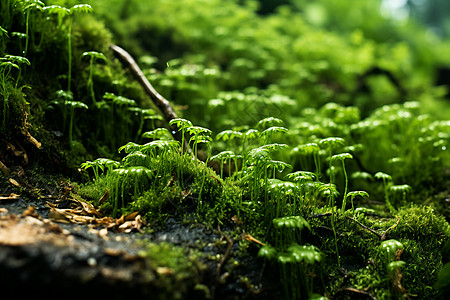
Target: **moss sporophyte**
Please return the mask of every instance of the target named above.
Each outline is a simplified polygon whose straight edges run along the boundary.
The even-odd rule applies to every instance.
[[[58,5],[54,5],[43,7],[43,10],[49,14],[53,14],[57,15],[58,27],[61,27],[66,16],[67,16],[69,20],[67,27],[67,38],[68,60],[68,73],[67,91],[71,91],[72,71],[72,36],[73,16],[77,13],[90,13],[93,11],[92,7],[88,4],[77,4],[69,9]]]
[[[302,216],[291,216],[273,219],[273,225],[275,228],[275,241],[276,247],[265,245],[261,247],[257,256],[263,258],[265,262],[270,260],[277,263],[283,284],[283,297],[286,299],[308,299],[312,296],[313,288],[313,279],[306,274],[312,270],[314,265],[322,260],[322,255],[318,249],[312,245],[301,245],[301,231],[305,228],[311,229],[309,224]]]
[[[68,141],[71,148],[74,140],[73,137],[73,129],[75,125],[74,118],[75,120],[75,109],[88,109],[88,106],[84,103],[80,101],[74,101],[72,92],[68,92],[63,90],[56,91],[56,99],[51,102],[48,107],[50,108],[54,105],[60,107],[63,117],[63,125],[65,128],[67,119],[67,114],[69,114],[68,133]]]
[[[88,52],[84,52],[81,57],[89,57],[89,74],[87,86],[91,95],[92,103],[96,103],[94,88],[93,75],[93,70],[94,62],[100,60],[106,63],[107,59],[103,53],[101,53],[94,51],[90,51]]]
[[[343,174],[344,172],[345,183],[345,187],[343,195],[342,205],[341,212],[342,213],[345,211],[347,194],[348,182],[347,172],[346,172],[344,160],[347,159],[353,159],[353,156],[349,153],[341,153],[343,154],[338,154],[331,157],[331,165],[334,161],[339,160],[340,160],[342,164]]]
[[[385,195],[386,206],[391,213],[395,213],[395,209],[392,205],[390,201],[389,194],[389,190],[393,183],[392,182],[392,177],[389,175],[385,173],[381,172],[377,172],[374,176],[375,178],[383,181],[383,183]]]

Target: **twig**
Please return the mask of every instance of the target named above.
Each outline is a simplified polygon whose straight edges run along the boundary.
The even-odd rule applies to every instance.
[[[380,241],[384,241],[386,238],[386,234],[391,230],[395,228],[399,223],[401,218],[399,217],[396,222],[395,224],[394,224],[386,230],[385,230],[380,238]]]
[[[216,274],[216,283],[214,287],[212,292],[211,299],[214,299],[215,293],[216,290],[219,283],[220,283],[220,279],[221,269],[223,265],[228,257],[231,251],[233,245],[233,241],[231,239],[227,234],[223,234],[220,229],[220,227],[219,226],[218,230],[221,235],[227,240],[228,244],[227,248],[224,254],[221,259],[217,265]]]
[[[346,288],[340,289],[337,291],[336,292],[334,296],[335,296],[340,293],[345,293],[345,292],[349,293],[350,292],[355,294],[355,296],[356,298],[359,293],[360,298],[364,296],[369,299],[376,299],[374,296],[367,292],[363,290],[355,289],[357,288],[348,287]]]
[[[110,47],[114,53],[118,56],[120,60],[128,66],[134,76],[143,88],[146,93],[152,100],[155,105],[159,108],[162,113],[165,120],[168,123],[173,119],[179,118],[178,117],[168,100],[158,93],[147,79],[140,68],[132,57],[127,51],[120,47],[116,45],[110,45]],[[176,140],[182,142],[181,133],[175,125],[169,126],[172,134]],[[189,152],[192,152],[187,142],[185,142],[184,149]]]
[[[265,246],[265,244],[260,241],[256,239],[248,233],[243,233],[242,236],[242,238],[248,241],[251,241],[256,243],[262,246]]]
[[[366,226],[355,219],[346,216],[346,218],[358,224],[358,225],[374,234],[381,240],[379,241],[384,241],[386,238],[386,234],[391,230],[395,228],[399,223],[401,218],[399,217],[394,225],[393,225],[387,229],[381,234],[371,228]]]
[[[346,218],[356,223],[363,228],[369,231],[374,234],[380,239],[381,239],[382,235],[377,232],[373,229],[369,227],[366,226],[355,219],[354,219],[350,217],[346,216]]]

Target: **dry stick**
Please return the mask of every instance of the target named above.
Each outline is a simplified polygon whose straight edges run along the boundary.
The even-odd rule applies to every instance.
[[[114,53],[118,56],[120,60],[128,66],[134,76],[143,88],[146,93],[152,100],[155,105],[159,108],[163,115],[163,116],[167,123],[174,119],[178,118],[174,110],[168,100],[158,93],[147,79],[140,68],[132,57],[127,51],[120,47],[116,45],[110,45],[110,47]],[[175,124],[173,126],[169,126],[171,130],[171,132],[175,139],[182,143],[182,135],[183,133],[179,131]],[[190,153],[192,152],[187,141],[185,141],[184,149]]]
[[[390,227],[387,229],[381,234],[378,233],[378,232],[371,228],[366,226],[355,219],[354,219],[350,217],[345,217],[348,219],[358,224],[358,225],[374,234],[381,240],[379,241],[384,241],[386,238],[386,234],[391,230],[395,228],[399,223],[401,218],[399,217],[395,224]]]
[[[371,228],[366,226],[355,219],[346,216],[346,218],[356,223],[363,228],[369,231],[377,236],[381,239],[381,237],[382,235],[378,233],[378,232]]]
[[[395,224],[394,224],[386,230],[384,232],[380,238],[380,241],[384,241],[386,238],[386,236],[387,232],[395,228],[399,223],[401,218],[399,217],[396,222]]]
[[[220,281],[220,277],[221,269],[223,265],[228,257],[231,251],[233,245],[233,241],[231,239],[227,234],[223,234],[221,230],[219,225],[218,231],[222,236],[223,237],[227,240],[228,244],[227,248],[219,263],[217,264],[216,275],[216,283],[214,287],[212,292],[211,299],[214,299],[215,296],[215,292]]]
[[[361,297],[365,296],[365,298],[377,300],[376,299],[374,296],[367,292],[363,290],[355,289],[357,288],[348,287],[347,288],[339,289],[334,295],[335,297],[338,293],[342,293],[349,292],[356,294],[355,295],[356,298],[356,295],[360,295]]]

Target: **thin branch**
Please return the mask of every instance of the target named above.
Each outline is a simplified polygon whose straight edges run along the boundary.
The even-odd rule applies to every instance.
[[[371,228],[366,226],[355,219],[346,216],[346,218],[358,224],[358,225],[374,234],[381,240],[379,241],[384,241],[386,238],[386,234],[391,230],[395,228],[399,223],[401,218],[399,217],[394,225],[393,225],[387,229],[381,234]]]
[[[366,291],[350,287],[346,287],[348,288],[339,289],[334,295],[336,298],[336,295],[343,293],[346,293],[349,297],[353,297],[349,294],[353,293],[355,298],[358,297],[363,297],[369,299],[376,299],[375,297]]]
[[[382,235],[378,233],[378,232],[371,228],[366,226],[355,219],[346,216],[346,218],[356,223],[363,228],[369,231],[374,234],[380,239],[381,239]]]
[[[110,45],[110,47],[114,53],[118,56],[121,61],[128,66],[133,75],[143,88],[146,93],[152,100],[155,105],[159,108],[162,113],[165,120],[168,123],[173,119],[179,118],[178,117],[168,100],[158,93],[147,79],[138,65],[133,58],[127,51],[120,47],[116,45]],[[175,125],[169,126],[172,134],[176,140],[178,140],[181,144],[182,140],[181,133]],[[184,149],[187,149],[188,152],[192,152],[188,144],[185,139]]]
[[[214,287],[212,292],[211,299],[214,299],[215,295],[215,292],[219,283],[220,283],[220,276],[222,267],[226,260],[230,254],[231,250],[233,246],[233,242],[230,237],[226,234],[223,234],[220,229],[220,226],[217,231],[227,240],[228,244],[227,248],[224,254],[221,259],[217,265],[216,274],[216,283]]]
[[[384,241],[386,238],[386,234],[391,230],[395,228],[399,223],[401,219],[400,217],[399,217],[396,222],[395,224],[394,224],[386,230],[385,230],[380,238],[381,241]]]

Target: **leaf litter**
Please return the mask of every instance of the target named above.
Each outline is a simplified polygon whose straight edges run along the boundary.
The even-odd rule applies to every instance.
[[[106,236],[108,231],[119,233],[121,232],[128,233],[135,231],[142,232],[142,227],[145,225],[139,212],[135,212],[116,218],[105,216],[95,208],[92,204],[82,201],[74,199],[71,199],[71,208],[58,208],[59,205],[47,202],[47,205],[50,209],[49,218],[56,222],[65,223],[69,223],[90,225],[92,229],[100,227],[99,235]]]

